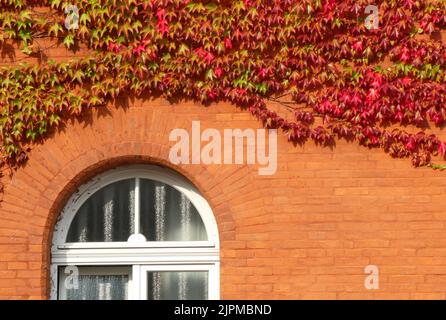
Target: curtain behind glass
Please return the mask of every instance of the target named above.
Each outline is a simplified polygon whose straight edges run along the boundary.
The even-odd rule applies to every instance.
[[[186,196],[174,188],[161,182],[145,179],[141,179],[140,186],[141,199],[140,222],[141,233],[145,236],[148,241],[207,241],[207,236],[205,226],[197,210]]]
[[[147,296],[148,300],[208,300],[208,272],[206,271],[193,272],[187,271],[183,272],[159,271],[147,273]]]
[[[128,289],[128,276],[124,275],[86,275],[82,276],[79,276],[79,285],[78,289],[66,289],[66,300],[123,300],[127,299]]]
[[[126,274],[111,275],[103,274],[105,275],[98,274],[80,274],[77,278],[76,283],[77,287],[73,286],[73,280],[70,281],[69,286],[65,282],[66,276],[63,271],[63,266],[59,270],[60,277],[59,280],[60,289],[59,293],[60,297],[59,298],[63,300],[124,300],[128,299],[128,284],[129,276]],[[99,267],[96,269],[105,272],[110,267]],[[81,273],[83,268],[79,267]]]
[[[88,199],[81,207],[77,213],[70,226],[66,242],[98,242],[127,241],[129,237],[134,231],[134,193],[135,179],[129,179],[116,182],[105,187],[99,190]]]

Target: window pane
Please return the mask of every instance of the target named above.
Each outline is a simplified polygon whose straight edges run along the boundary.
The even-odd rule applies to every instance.
[[[129,179],[116,182],[105,187],[99,190],[88,199],[81,207],[77,213],[70,226],[67,238],[67,242],[98,242],[127,241],[129,237],[134,231],[134,193],[135,179]]]
[[[192,272],[177,272],[163,271],[161,272],[147,272],[147,282],[147,294],[148,300],[208,300],[208,271]]]
[[[148,241],[203,241],[207,240],[206,230],[203,222],[197,210],[186,196],[174,188],[163,183],[151,180],[141,179],[140,189],[141,195],[141,208],[140,221],[141,233],[145,236]]]
[[[123,267],[119,267],[117,272],[114,267],[78,267],[79,272],[77,276],[71,272],[65,272],[65,267],[59,267],[59,299],[64,300],[124,300],[128,299],[128,291],[129,271],[122,271]]]

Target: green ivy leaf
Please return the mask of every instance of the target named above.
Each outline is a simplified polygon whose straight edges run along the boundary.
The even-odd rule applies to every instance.
[[[67,34],[69,35],[66,35],[63,41],[63,43],[68,49],[72,46],[74,45],[74,36],[71,34]]]

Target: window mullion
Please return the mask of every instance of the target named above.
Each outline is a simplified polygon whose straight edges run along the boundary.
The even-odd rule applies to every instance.
[[[132,293],[131,298],[133,300],[141,300],[141,266],[139,265],[133,265],[132,268],[132,278],[131,289]]]

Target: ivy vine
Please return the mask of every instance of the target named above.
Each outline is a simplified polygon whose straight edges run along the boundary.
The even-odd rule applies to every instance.
[[[46,50],[39,45],[41,39],[58,41],[71,50],[85,45],[89,49],[86,57],[58,63],[43,59],[36,65],[16,64],[0,69],[0,145],[1,165],[16,166],[26,160],[30,145],[74,117],[90,109],[106,105],[122,95],[161,95],[169,100],[179,97],[198,100],[205,104],[221,101],[229,102],[255,115],[266,127],[282,129],[290,141],[301,144],[310,139],[321,145],[331,145],[338,139],[351,140],[368,147],[381,148],[393,157],[410,158],[415,166],[441,167],[432,163],[433,156],[446,156],[446,143],[430,132],[431,127],[442,128],[446,123],[446,44],[441,41],[440,32],[446,29],[446,0],[375,0],[371,3],[365,0],[211,0],[70,0],[0,0],[0,47],[15,46],[28,56],[42,57]],[[379,27],[367,29],[365,7],[371,4],[379,8]],[[289,117],[271,108],[272,103],[285,109]],[[75,17],[66,11],[74,6],[80,14]],[[76,23],[76,28],[66,27],[67,19]]]

